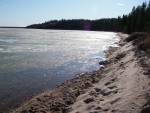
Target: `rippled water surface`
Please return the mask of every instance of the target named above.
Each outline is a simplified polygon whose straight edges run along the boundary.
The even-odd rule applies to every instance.
[[[71,79],[74,75],[95,70],[100,68],[98,63],[103,59],[104,55],[103,51],[107,49],[110,46],[116,46],[114,43],[118,41],[118,39],[115,33],[109,32],[84,31],[76,31],[66,30],[68,31],[60,30],[42,30],[20,29],[2,29],[1,27],[0,32],[0,111],[4,111],[22,101],[26,98],[28,98],[32,95],[46,90],[68,79]]]

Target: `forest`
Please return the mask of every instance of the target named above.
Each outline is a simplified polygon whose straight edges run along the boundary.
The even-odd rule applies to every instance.
[[[150,2],[148,3],[144,2],[143,4],[136,7],[133,7],[132,11],[127,15],[123,15],[122,17],[114,18],[106,18],[95,20],[76,19],[72,19],[68,20],[64,19],[60,20],[51,20],[44,23],[39,24],[35,24],[27,26],[26,28],[44,29],[53,29],[70,30],[85,30],[102,31],[107,31],[122,32],[130,34],[130,33],[137,32],[149,32],[150,34]]]

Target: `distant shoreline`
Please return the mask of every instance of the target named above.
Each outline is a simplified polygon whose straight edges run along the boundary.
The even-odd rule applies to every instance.
[[[5,26],[0,26],[0,28],[27,28],[25,27],[17,27]]]

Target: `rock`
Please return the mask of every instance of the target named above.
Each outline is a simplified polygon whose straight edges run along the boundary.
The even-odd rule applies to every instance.
[[[108,111],[110,109],[108,108],[103,108],[103,111]]]
[[[89,113],[100,113],[97,111],[92,111]]]
[[[94,76],[92,78],[92,83],[94,84],[99,82],[99,78]]]
[[[91,111],[90,110],[95,108],[95,105],[88,105],[86,109],[87,111]]]
[[[100,60],[99,65],[106,65],[110,63],[108,60],[104,60],[106,61],[101,61]]]
[[[121,98],[118,98],[110,102],[110,104],[113,104],[121,100]]]
[[[94,98],[92,97],[91,98],[87,98],[87,99],[83,101],[87,104],[88,104],[94,101]]]
[[[95,110],[99,110],[103,109],[99,106],[95,108]]]
[[[99,98],[99,101],[104,101],[104,99],[103,98]]]
[[[80,93],[79,89],[76,89],[75,92],[75,97],[77,97],[81,94]]]
[[[112,79],[108,82],[103,85],[107,86],[113,83],[116,79],[117,78],[114,78]]]
[[[114,85],[112,85],[107,87],[110,89],[118,88]]]
[[[111,91],[112,94],[116,94],[118,91],[118,89]]]
[[[96,93],[97,92],[100,92],[102,90],[99,88],[95,88]]]
[[[113,82],[117,79],[115,78],[111,79],[111,81]]]
[[[88,82],[85,82],[85,88],[88,88],[92,86],[92,83],[90,81],[86,81]]]
[[[107,89],[105,89],[101,91],[101,94],[104,96],[106,96],[110,94],[112,92]]]
[[[51,104],[50,109],[53,111],[61,111],[69,106],[64,103],[57,101],[53,101]]]
[[[113,82],[111,81],[108,82],[103,85],[107,86],[111,84]]]
[[[41,99],[40,98],[36,98],[37,101],[41,101]]]
[[[111,112],[117,112],[119,110],[111,110]]]
[[[97,111],[91,111],[93,112],[88,112],[91,113],[100,113]]]
[[[118,55],[114,58],[118,60],[119,60],[123,58],[123,56],[124,58],[126,54],[124,53],[119,53],[121,54],[116,54]]]
[[[69,113],[71,111],[71,107],[67,107],[63,109],[62,112],[63,113]]]
[[[96,95],[98,94],[94,91],[90,91],[89,94],[91,96]]]
[[[70,97],[68,97],[65,101],[65,102],[66,105],[70,105],[74,103],[74,99]]]

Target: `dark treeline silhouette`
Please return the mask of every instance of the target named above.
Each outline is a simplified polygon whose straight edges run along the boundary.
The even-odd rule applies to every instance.
[[[61,19],[63,20],[53,20],[40,24],[35,24],[27,26],[27,28],[45,29],[55,29],[72,30],[88,30],[105,31],[117,31],[126,33],[141,32],[150,32],[150,2],[147,4],[145,1],[143,4],[136,7],[133,7],[132,12],[127,15],[123,15],[122,17],[114,18],[109,18],[94,20],[75,19],[69,20]]]

